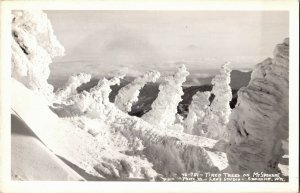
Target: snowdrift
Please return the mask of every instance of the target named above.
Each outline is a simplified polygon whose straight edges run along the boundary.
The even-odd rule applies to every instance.
[[[39,180],[56,181],[61,180],[65,181],[74,180],[72,181],[84,180],[80,175],[75,172],[68,166],[45,147],[42,143],[26,124],[22,120],[22,119],[15,114],[12,114],[11,119],[12,126],[11,128],[12,132],[11,143],[11,165],[12,169],[11,174],[12,180]]]

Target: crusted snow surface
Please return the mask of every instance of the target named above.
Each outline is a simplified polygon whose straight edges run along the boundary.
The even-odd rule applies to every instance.
[[[227,153],[229,163],[232,171],[241,173],[248,172],[262,171],[270,173],[275,173],[279,172],[278,164],[284,153],[282,146],[282,140],[287,140],[288,136],[288,112],[289,80],[288,76],[289,68],[289,40],[288,38],[282,43],[277,45],[274,51],[274,59],[269,58],[258,64],[253,71],[251,76],[251,80],[248,86],[240,89],[238,93],[238,102],[230,117],[228,128],[231,132],[231,138],[229,147]]]
[[[64,54],[64,49],[58,41],[53,33],[52,26],[45,13],[41,11],[33,11],[20,10],[16,11],[12,11],[12,56],[11,60],[12,64],[12,77],[21,82],[27,87],[46,97],[48,101],[51,101],[53,97],[53,86],[47,83],[50,72],[49,65],[55,56],[60,56]]]
[[[156,128],[140,119],[135,117],[117,117],[116,121],[112,123],[111,127],[119,130],[122,134],[128,138],[137,138],[141,139],[145,148],[141,153],[146,156],[149,161],[154,164],[154,169],[165,176],[179,175],[183,172],[191,172],[208,171],[219,172],[221,169],[217,166],[221,166],[214,163],[207,151],[212,151],[213,155],[216,153],[212,150],[216,142],[215,140],[211,140],[207,138],[180,133],[169,129],[162,130],[161,128]],[[220,159],[226,160],[226,156],[222,154]]]
[[[44,180],[49,181],[53,180],[56,181],[60,181],[73,180],[80,181],[84,180],[80,175],[73,170],[44,146],[40,140],[34,135],[29,127],[23,122],[21,118],[12,111],[11,122],[11,180],[34,180],[39,181]]]
[[[173,125],[176,119],[177,107],[178,103],[182,100],[181,96],[184,94],[182,89],[182,85],[189,73],[184,65],[181,65],[177,70],[177,72],[173,75],[165,77],[164,82],[160,84],[159,88],[159,92],[157,97],[151,106],[151,110],[143,115],[142,119],[150,123],[150,124],[158,126],[164,129],[168,128],[172,128]]]
[[[130,112],[132,107],[133,103],[138,101],[138,97],[140,92],[140,89],[142,89],[146,83],[150,82],[154,82],[160,77],[160,73],[157,71],[150,70],[141,76],[140,76],[136,78],[130,83],[119,90],[118,95],[116,96],[114,104],[121,110],[124,112]]]

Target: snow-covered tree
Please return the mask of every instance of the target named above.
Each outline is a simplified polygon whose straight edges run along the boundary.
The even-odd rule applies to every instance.
[[[226,124],[228,123],[231,110],[229,103],[232,98],[232,93],[230,85],[230,77],[231,69],[228,68],[229,62],[223,64],[220,70],[220,73],[215,76],[212,81],[213,88],[211,92],[215,96],[210,106],[210,110],[204,119],[204,123],[208,126],[207,132],[205,136],[216,139],[228,139],[228,132],[226,128]]]
[[[181,96],[184,94],[182,89],[182,85],[189,73],[184,65],[183,65],[178,68],[176,73],[171,76],[167,76],[161,85],[160,83],[158,96],[155,100],[151,106],[152,109],[150,111],[143,115],[142,119],[154,125],[160,126],[162,128],[169,128],[173,125],[176,118],[177,109],[178,103],[182,100]]]
[[[49,64],[50,64],[55,56],[62,56],[64,53],[64,48],[58,41],[53,33],[53,30],[50,22],[46,14],[42,11],[37,11],[20,10],[16,11],[12,11],[12,60],[11,58],[12,66],[12,77],[21,82],[27,87],[44,96],[50,101],[53,99],[53,85],[48,84],[47,80],[50,74]]]
[[[102,120],[106,119],[108,115],[114,112],[116,108],[114,104],[109,101],[109,95],[111,91],[111,86],[120,84],[120,78],[123,78],[124,76],[120,77],[115,77],[109,80],[105,78],[101,79],[96,86],[92,88],[89,92],[85,91],[81,92],[81,93],[70,96],[66,104],[68,105],[63,105],[62,110],[56,109],[56,112],[61,116],[76,116],[85,115],[91,118],[98,118]]]
[[[57,95],[55,95],[57,102],[63,103],[71,96],[77,94],[77,90],[76,89],[81,85],[90,81],[92,75],[84,73],[78,73],[80,74],[75,74],[70,77],[69,78],[65,85],[62,89],[59,89],[55,94]]]
[[[118,94],[115,99],[115,102],[114,102],[117,107],[124,112],[130,112],[132,107],[133,103],[138,101],[138,97],[140,92],[140,88],[141,90],[147,82],[154,82],[159,78],[160,74],[158,71],[148,71],[143,75],[139,77],[138,77],[133,81],[119,90]]]
[[[184,121],[185,129],[185,133],[200,135],[205,126],[207,127],[207,125],[205,125],[203,121],[210,109],[209,108],[210,103],[209,98],[211,94],[210,92],[202,92],[198,91],[192,98],[192,101],[189,107],[189,112],[186,119]]]
[[[277,44],[273,53],[274,58],[268,58],[255,66],[251,75],[251,79],[248,86],[241,88],[238,93],[238,100],[237,105],[230,116],[230,120],[227,127],[230,131],[230,144],[227,150],[227,157],[231,170],[236,173],[250,173],[258,171],[268,173],[281,173],[278,165],[284,153],[282,146],[282,140],[287,140],[289,133],[289,45],[289,40],[287,37],[282,44]]]

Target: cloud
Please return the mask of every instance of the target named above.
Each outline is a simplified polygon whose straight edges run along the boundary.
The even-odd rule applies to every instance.
[[[199,47],[193,44],[189,44],[191,45],[186,46],[186,50],[198,50],[199,48]]]

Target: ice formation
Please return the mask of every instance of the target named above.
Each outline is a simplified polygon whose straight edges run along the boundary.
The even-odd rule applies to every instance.
[[[289,40],[288,38],[282,43],[277,45],[274,51],[274,59],[269,58],[258,64],[253,71],[251,75],[251,80],[247,87],[241,88],[238,93],[238,100],[236,108],[232,112],[228,126],[231,131],[231,135],[230,144],[227,153],[228,160],[232,171],[241,173],[262,171],[268,173],[279,173],[278,163],[283,154],[282,145],[282,141],[288,138],[288,112],[289,84]]]
[[[40,94],[44,95],[51,102],[53,95],[53,86],[47,83],[50,72],[49,65],[55,56],[60,56],[64,54],[64,49],[58,41],[53,33],[53,30],[50,22],[48,19],[46,14],[41,11],[31,11],[22,10],[18,11],[12,11],[12,77],[21,82],[29,88]]]
[[[57,102],[63,102],[67,101],[67,99],[73,95],[77,94],[77,90],[76,89],[81,85],[90,81],[91,77],[91,75],[90,74],[80,73],[79,74],[73,75],[70,77],[63,88],[58,90],[55,94],[55,95]]]
[[[97,85],[90,90],[90,92],[84,91],[78,94],[73,95],[69,97],[67,102],[62,102],[68,105],[62,105],[60,110],[58,107],[55,111],[62,117],[67,116],[74,116],[85,115],[91,118],[98,118],[104,120],[107,118],[107,114],[111,114],[111,113],[115,112],[115,108],[114,104],[109,101],[109,95],[111,91],[110,86],[120,84],[120,78],[124,78],[124,74],[120,77],[116,77],[109,79],[104,78],[100,80]]]
[[[143,75],[139,77],[138,77],[132,82],[120,89],[117,96],[116,95],[115,102],[114,102],[117,107],[124,112],[130,112],[132,107],[133,103],[138,101],[138,97],[140,92],[140,88],[141,90],[147,82],[154,82],[159,78],[160,74],[159,72],[155,71],[148,71]]]
[[[215,96],[210,106],[210,110],[206,116],[205,114],[204,123],[208,126],[206,135],[204,136],[216,139],[228,139],[229,134],[226,128],[227,123],[228,123],[231,110],[229,103],[232,98],[232,93],[230,85],[230,73],[231,71],[228,66],[230,64],[228,63],[223,64],[220,70],[220,73],[216,75],[212,81],[213,88],[211,92]]]
[[[168,128],[172,127],[176,118],[177,108],[178,103],[182,100],[181,96],[184,94],[182,89],[182,85],[189,73],[184,65],[183,65],[178,68],[178,71],[174,75],[166,77],[164,82],[160,84],[158,96],[152,104],[151,106],[151,110],[142,116],[142,119],[154,125],[158,126],[162,128]]]
[[[207,91],[208,92],[202,92],[198,91],[192,98],[192,101],[189,107],[189,112],[186,119],[184,121],[185,129],[185,133],[187,133],[196,135],[200,135],[204,132],[202,131],[207,131],[207,126],[204,122],[204,119],[210,109],[209,104],[210,106],[209,96],[210,98],[211,93]]]

